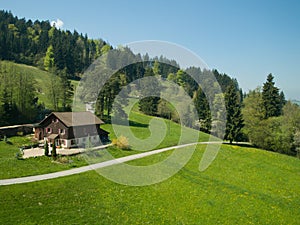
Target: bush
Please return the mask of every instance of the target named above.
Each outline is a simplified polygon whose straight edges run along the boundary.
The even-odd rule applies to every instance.
[[[44,155],[47,156],[49,155],[49,146],[47,141],[45,141],[44,148]]]
[[[130,147],[129,143],[128,138],[122,135],[117,139],[114,139],[112,142],[113,145],[118,147],[119,148],[123,150],[127,150],[131,148]]]
[[[57,154],[55,142],[52,146],[52,148],[51,155],[54,160],[57,158]]]
[[[23,156],[24,154],[22,149],[20,147],[20,152],[17,152],[15,156],[17,158],[15,159],[22,160],[23,160]]]
[[[69,163],[69,159],[66,157],[58,157],[56,161],[57,162],[63,164],[68,164]]]

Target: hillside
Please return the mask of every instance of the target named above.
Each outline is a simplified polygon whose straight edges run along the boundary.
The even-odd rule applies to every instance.
[[[300,219],[298,211],[300,202],[299,192],[300,172],[299,159],[287,156],[246,147],[223,145],[219,154],[211,166],[205,172],[199,172],[198,168],[205,146],[198,146],[191,160],[177,174],[165,181],[149,186],[135,187],[121,185],[108,180],[93,171],[68,177],[32,183],[0,187],[0,203],[2,207],[0,214],[0,224],[121,224],[257,224],[297,224]],[[146,165],[153,164],[164,159],[168,156],[169,152],[130,162],[131,165]],[[126,173],[119,176],[131,176]]]
[[[110,181],[93,171],[67,177],[32,183],[7,186],[0,186],[0,203],[2,207],[0,214],[0,224],[143,224],[249,224],[253,223],[270,224],[278,223],[283,224],[297,224],[300,218],[298,212],[300,201],[299,193],[300,171],[299,159],[271,152],[264,151],[249,147],[222,145],[220,152],[208,169],[203,172],[199,172],[199,164],[207,145],[198,145],[191,159],[178,173],[163,182],[148,186],[137,187],[122,185]],[[15,137],[10,139],[11,143],[0,142],[0,175],[2,179],[16,177],[41,174],[68,169],[102,161],[110,154],[117,158],[141,152],[136,150],[124,151],[111,147],[106,152],[98,151],[88,155],[65,157],[56,163],[49,158],[43,157],[20,160],[15,158],[19,146],[29,142],[25,138]],[[147,124],[158,125],[164,123],[168,127],[167,134],[157,148],[176,145],[180,136],[181,126],[171,121],[150,117],[134,111],[130,115],[130,129],[139,138],[143,140],[151,136],[151,130]],[[172,151],[129,162],[133,166],[143,166],[152,165],[169,157]],[[101,127],[111,132],[111,138],[115,137],[114,130],[111,124],[106,124]],[[189,128],[181,128],[189,136],[193,136],[198,132]],[[198,141],[207,141],[207,134],[200,132]],[[126,177],[132,174],[123,173],[119,176]],[[106,171],[118,166],[105,168]],[[118,125],[118,129],[123,130],[122,125]]]
[[[36,91],[36,95],[38,98],[38,103],[43,104],[44,104],[46,109],[52,109],[53,107],[49,97],[47,97],[47,92],[51,83],[51,79],[59,79],[59,77],[58,76],[48,72],[40,69],[36,67],[23,64],[20,64],[9,61],[0,61],[2,66],[5,67],[10,67],[11,69],[12,70],[21,75],[28,74],[34,79],[34,88]],[[79,81],[71,80],[71,84],[76,87]]]

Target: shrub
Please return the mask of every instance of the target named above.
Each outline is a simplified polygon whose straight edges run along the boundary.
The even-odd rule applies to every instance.
[[[62,164],[68,164],[69,163],[69,159],[66,157],[59,157],[56,161]]]
[[[17,152],[15,156],[17,158],[15,159],[22,160],[23,160],[23,154],[24,156],[23,150],[24,149],[20,148],[20,152]]]
[[[47,156],[49,155],[49,146],[47,141],[45,141],[44,148],[44,155]]]
[[[57,155],[56,147],[55,142],[52,146],[52,148],[51,155],[54,160],[56,159]]]
[[[17,132],[17,136],[23,136],[24,135],[22,131],[18,131],[20,132]]]
[[[118,138],[113,140],[112,143],[115,147],[116,146],[121,149],[126,150],[130,149],[130,147],[129,143],[128,138],[122,135]]]
[[[21,152],[17,152],[19,153],[16,153],[15,157],[17,158],[15,159],[22,160],[23,160],[23,154]]]

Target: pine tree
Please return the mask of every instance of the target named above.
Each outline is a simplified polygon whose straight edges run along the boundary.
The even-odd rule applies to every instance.
[[[238,94],[234,86],[232,85],[228,87],[228,88],[225,95],[225,99],[227,114],[227,121],[226,126],[225,135],[224,139],[230,141],[230,145],[234,141],[238,141],[242,135],[241,130],[242,129],[244,125],[244,121],[242,117],[241,108]]]
[[[156,115],[160,98],[158,97],[160,94],[160,87],[159,83],[154,76],[154,74],[152,68],[147,68],[145,72],[145,77],[154,77],[153,79],[145,80],[143,81],[141,89],[141,93],[143,97],[139,102],[139,109],[144,113],[148,115]]]
[[[44,144],[44,155],[47,156],[49,155],[49,146],[47,140],[46,140]]]
[[[262,95],[265,118],[266,119],[270,117],[274,117],[282,115],[281,114],[283,105],[282,102],[282,97],[280,97],[279,90],[275,85],[275,83],[273,80],[274,78],[272,74],[269,74],[267,78],[267,80],[265,84],[264,82],[263,88]]]
[[[201,88],[199,87],[197,91],[194,93],[194,97],[193,99],[196,110],[197,110],[200,124],[200,129],[206,132],[209,132],[211,128],[211,114],[209,104],[205,95]]]

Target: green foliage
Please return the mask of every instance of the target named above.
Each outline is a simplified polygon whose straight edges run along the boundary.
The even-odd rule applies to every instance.
[[[144,81],[141,86],[141,92],[142,98],[139,102],[139,107],[140,111],[147,115],[156,115],[157,113],[157,109],[159,102],[160,98],[157,96],[160,96],[160,84],[156,77],[154,77],[155,74],[151,68],[147,68],[145,72],[145,77],[153,77],[153,79],[145,80]]]
[[[113,139],[112,144],[118,148],[124,150],[129,150],[130,148],[130,146],[128,138],[122,135],[116,139]]]
[[[56,145],[54,142],[52,145],[51,155],[54,160],[57,158],[57,154]]]
[[[281,111],[283,112],[283,115],[278,117],[270,117],[267,119],[265,119],[266,114],[265,113],[264,102],[261,91],[257,90],[249,93],[244,101],[244,107],[242,111],[245,122],[245,126],[244,131],[249,138],[250,142],[261,148],[282,153],[291,155],[295,155],[296,153],[294,142],[295,133],[300,129],[300,110],[298,106],[289,102],[286,103]]]
[[[47,139],[44,144],[44,155],[47,156],[49,155],[49,145]]]
[[[31,74],[26,71],[23,71],[16,68],[13,63],[9,63],[0,61],[0,125],[7,125],[12,123],[16,124],[17,123],[31,122],[35,120],[38,114],[41,107],[38,103],[38,100],[36,92],[36,84],[35,80]]]
[[[60,71],[64,70],[66,68],[68,76],[73,78],[84,71],[97,57],[107,52],[111,47],[105,42],[100,39],[98,40],[90,40],[87,36],[79,35],[77,31],[71,32],[67,30],[60,30],[50,25],[49,21],[40,21],[36,20],[33,24],[31,20],[20,19],[12,15],[12,13],[1,10],[0,13],[0,25],[1,29],[0,40],[0,60],[9,60],[43,68],[49,72],[53,66]]]
[[[273,80],[274,78],[272,74],[269,74],[266,83],[264,83],[262,93],[263,106],[264,110],[264,115],[265,119],[276,116],[280,116],[282,112],[282,108],[284,104],[285,99],[283,94],[280,95],[279,90],[275,85],[275,83]]]
[[[204,93],[200,87],[199,87],[197,91],[194,94],[193,101],[198,114],[200,126],[200,129],[207,133],[210,132],[211,128],[211,114],[209,104],[205,94]]]
[[[157,107],[157,114],[158,116],[163,118],[170,119],[172,118],[172,114],[174,113],[174,109],[171,106],[166,100],[162,99],[160,99]]]
[[[239,101],[238,94],[234,86],[233,85],[229,86],[225,94],[226,110],[227,116],[226,125],[226,129],[224,138],[225,140],[229,140],[231,144],[234,141],[240,141],[242,137],[242,131],[241,131],[244,126],[244,121],[242,117],[241,108],[241,104]]]
[[[226,126],[226,109],[227,108],[223,107],[225,103],[224,102],[224,96],[221,92],[221,94],[216,94],[214,97],[212,113],[212,126],[211,133],[215,136],[221,138],[223,138],[224,133]]]
[[[51,71],[51,70],[54,66],[54,56],[53,47],[54,46],[50,45],[47,50],[46,55],[44,59],[44,67],[46,71]]]

